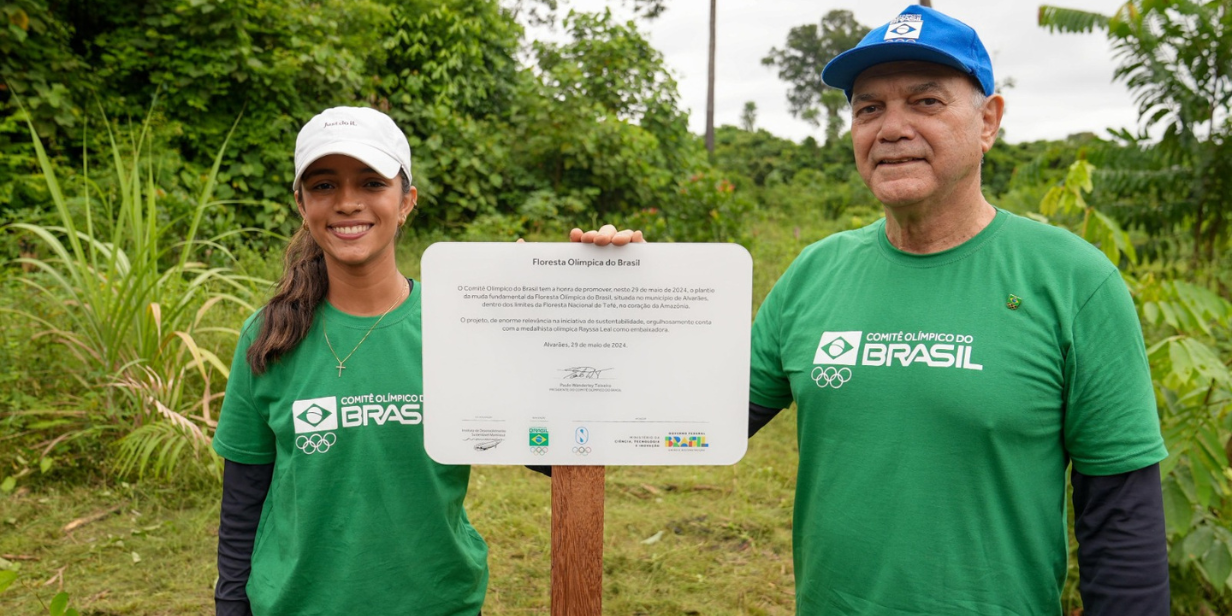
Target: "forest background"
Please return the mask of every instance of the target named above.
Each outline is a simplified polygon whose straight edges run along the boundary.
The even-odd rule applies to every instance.
[[[332,105],[366,105],[385,110],[408,132],[421,204],[398,253],[403,272],[417,277],[419,253],[435,240],[560,239],[569,227],[607,221],[643,229],[653,240],[740,242],[754,254],[756,303],[803,247],[831,233],[863,226],[883,215],[856,172],[841,120],[845,101],[815,79],[821,65],[867,30],[843,11],[808,17],[764,58],[791,86],[791,111],[817,125],[819,135],[796,143],[757,129],[755,107],[747,106],[740,125],[717,128],[713,153],[688,128],[673,76],[640,28],[668,6],[659,0],[626,0],[638,18],[624,22],[607,13],[569,13],[552,0],[149,0],[19,0],[0,3],[0,473],[0,613],[201,614],[212,610],[219,461],[209,448],[239,322],[268,296],[287,234],[297,226],[289,190],[295,133],[307,118]],[[1057,141],[997,144],[985,159],[983,191],[999,207],[1080,233],[1118,264],[1140,310],[1169,456],[1163,464],[1175,614],[1232,614],[1232,418],[1228,195],[1232,38],[1232,7],[1228,1],[1135,0],[1112,16],[1041,6],[1040,25],[1058,33],[1096,30],[1107,36],[1142,116],[1135,130],[1098,128]],[[794,606],[789,526],[796,473],[794,410],[753,438],[747,458],[735,467],[609,469],[604,608],[614,614],[791,614]],[[485,614],[545,613],[548,597],[548,482],[520,468],[476,467],[467,506],[492,547],[492,581]],[[528,40],[523,24],[544,22],[561,30],[560,43]],[[1067,614],[1081,613],[1073,558],[1064,600]]]

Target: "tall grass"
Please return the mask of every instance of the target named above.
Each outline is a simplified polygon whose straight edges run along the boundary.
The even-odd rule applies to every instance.
[[[187,231],[176,237],[186,220],[175,220],[159,205],[163,190],[155,183],[150,116],[137,130],[130,130],[121,146],[111,122],[104,119],[114,177],[107,191],[91,178],[88,152],[84,152],[79,197],[67,199],[36,130],[29,130],[58,224],[47,226],[14,222],[8,228],[31,236],[44,256],[24,256],[14,261],[34,273],[20,279],[52,308],[42,315],[28,309],[3,309],[38,324],[42,333],[69,349],[78,369],[72,374],[82,387],[104,397],[103,410],[32,424],[55,433],[55,443],[95,437],[117,445],[109,469],[119,474],[168,476],[190,469],[218,476],[220,461],[208,446],[216,421],[216,410],[229,370],[219,356],[218,340],[238,335],[237,330],[207,326],[207,314],[221,303],[234,303],[249,310],[257,280],[233,272],[234,259],[217,238],[197,239],[201,220],[216,202],[212,197],[228,134],[187,217]],[[207,248],[228,265],[208,265],[197,258]]]

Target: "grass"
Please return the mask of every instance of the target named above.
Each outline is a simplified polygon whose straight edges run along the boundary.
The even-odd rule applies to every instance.
[[[796,455],[794,418],[789,411],[752,440],[745,460],[731,467],[613,467],[608,470],[606,494],[604,612],[626,615],[784,615],[794,613],[790,531]],[[46,614],[41,605],[62,588],[84,616],[212,614],[217,522],[217,488],[162,489],[149,485],[91,483],[69,487],[44,482],[0,499],[0,555],[20,564],[18,582],[0,597],[0,613],[15,616]],[[520,467],[474,467],[468,503],[471,519],[490,544],[491,583],[484,611],[486,615],[546,614],[549,606],[550,562],[550,480]],[[102,513],[100,518],[69,533],[63,530],[70,522]]]
[[[84,615],[141,614],[212,614],[213,557],[217,524],[217,497],[212,490],[162,490],[146,487],[94,485],[47,487],[0,498],[0,556],[20,564],[18,581],[0,596],[0,612],[14,616],[47,614],[42,605],[61,589],[69,593],[70,603]],[[63,529],[74,520],[105,512],[98,520],[66,533]]]

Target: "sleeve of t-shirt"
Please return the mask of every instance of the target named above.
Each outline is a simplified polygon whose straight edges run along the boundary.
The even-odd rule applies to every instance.
[[[793,401],[790,384],[783,366],[780,335],[780,317],[782,299],[794,268],[789,268],[770,291],[757,313],[752,329],[751,348],[750,401],[758,406],[776,409],[786,408]]]
[[[1113,271],[1079,309],[1072,324],[1072,345],[1065,357],[1066,403],[1064,430],[1065,446],[1076,470],[1086,475],[1101,476],[1133,471],[1161,461],[1167,454],[1160,430],[1152,382],[1141,329],[1130,295],[1118,272]]]
[[[217,427],[212,445],[215,451],[225,459],[244,464],[268,464],[274,462],[275,452],[275,437],[267,422],[267,416],[254,405],[252,393],[253,373],[245,357],[256,326],[253,318],[246,322],[231,364],[230,373]]]

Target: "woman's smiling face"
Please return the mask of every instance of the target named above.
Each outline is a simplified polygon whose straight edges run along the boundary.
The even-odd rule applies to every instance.
[[[348,156],[335,154],[316,159],[303,173],[297,203],[306,226],[316,242],[323,249],[328,267],[364,269],[375,264],[394,260],[394,242],[398,229],[414,207],[416,196],[415,187],[403,194],[401,177],[386,178],[357,159]]]

